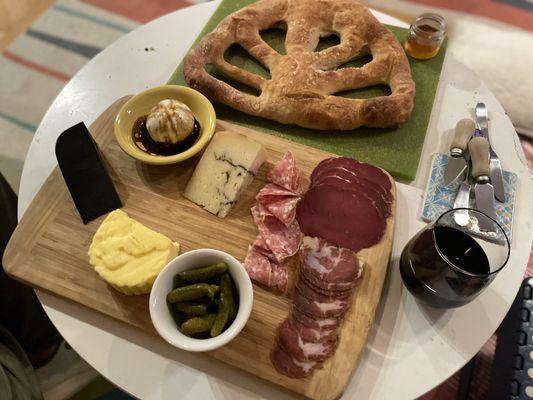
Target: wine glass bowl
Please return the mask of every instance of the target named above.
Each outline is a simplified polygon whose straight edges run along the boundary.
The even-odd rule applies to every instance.
[[[405,286],[417,299],[433,307],[444,308],[458,307],[471,301],[485,289],[506,264],[510,255],[510,246],[506,233],[498,222],[478,210],[463,208],[449,210],[441,215],[437,220],[420,231],[406,244],[400,259],[400,272]],[[468,224],[463,223],[464,215],[468,215]],[[493,228],[488,230],[480,229],[480,226]]]

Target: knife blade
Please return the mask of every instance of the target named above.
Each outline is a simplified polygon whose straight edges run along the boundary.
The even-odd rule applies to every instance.
[[[478,103],[475,110],[477,123],[483,135],[487,139],[489,146],[489,176],[494,189],[495,198],[501,202],[505,202],[505,192],[502,173],[501,163],[499,158],[492,147],[490,140],[488,128],[488,111],[486,105],[483,103]]]
[[[462,119],[457,123],[455,128],[454,137],[450,146],[450,157],[445,169],[444,178],[445,185],[448,185],[463,175],[466,169],[467,163],[464,156],[466,152],[468,142],[475,128],[475,123],[470,119]]]
[[[464,178],[459,187],[454,203],[453,208],[456,209],[461,209],[454,212],[454,219],[457,225],[462,226],[468,225],[470,218],[468,210],[470,197],[471,186],[469,181],[470,177],[470,161],[468,155],[467,158],[466,173]]]
[[[494,197],[494,189],[490,181],[489,152],[489,142],[483,137],[475,137],[470,141],[468,146],[472,162],[472,175],[476,182],[474,189],[475,194],[476,208],[494,220],[496,220]],[[480,218],[478,222],[480,229],[486,231],[494,231],[493,222],[488,218]]]

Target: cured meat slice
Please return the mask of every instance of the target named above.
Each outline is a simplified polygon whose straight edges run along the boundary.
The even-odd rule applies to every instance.
[[[352,289],[355,285],[355,282],[353,285],[349,285],[348,288],[342,288],[334,287],[329,289],[325,289],[321,287],[319,287],[312,283],[309,279],[304,273],[300,273],[299,280],[303,281],[315,291],[326,296],[346,299],[352,295]]]
[[[327,330],[334,329],[338,328],[341,323],[341,319],[332,317],[330,318],[319,318],[308,315],[304,313],[297,309],[294,309],[291,315],[293,319],[298,321],[308,327],[321,330]]]
[[[292,378],[303,378],[309,375],[312,371],[318,364],[316,361],[308,361],[302,362],[297,360],[293,357],[288,354],[278,345],[274,349],[271,354],[271,359],[272,363],[278,372]]]
[[[373,204],[367,197],[331,186],[316,186],[309,189],[304,198],[297,206],[297,220],[303,233],[308,236],[320,237],[340,247],[350,249],[356,252],[364,248],[370,247],[379,242],[385,231],[386,221]]]
[[[312,186],[317,187],[323,186],[332,187],[353,193],[354,196],[364,196],[369,200],[379,213],[379,214],[385,220],[391,213],[391,209],[390,205],[379,192],[373,192],[368,189],[363,187],[358,184],[346,184],[346,181],[333,176],[322,178],[315,184]]]
[[[272,270],[271,265],[271,260],[259,251],[257,247],[250,245],[245,259],[243,265],[251,279],[258,283],[266,286],[270,286]]]
[[[274,257],[279,263],[284,259],[297,253],[301,238],[301,232],[297,221],[295,220],[287,227],[278,219],[269,212],[265,210],[259,205],[255,205],[251,210],[254,221],[267,247],[271,250]]]
[[[299,361],[322,361],[329,357],[335,350],[337,342],[335,339],[329,339],[319,342],[312,342],[304,341],[302,337],[299,335],[298,331],[292,324],[290,319],[286,319],[279,328],[278,333],[278,343],[287,354]]]
[[[320,173],[311,184],[313,186],[323,183],[327,179],[329,179],[329,183],[333,185],[337,184],[342,187],[355,186],[360,186],[369,191],[378,193],[383,197],[383,201],[389,204],[392,202],[392,193],[385,188],[374,182],[367,177],[358,172],[351,171],[341,167],[333,167]],[[329,178],[335,178],[333,180]]]
[[[390,179],[381,169],[366,163],[362,163],[353,159],[345,157],[340,157],[336,158],[329,158],[322,161],[316,166],[311,175],[311,181],[312,183],[317,179],[320,174],[333,168],[344,168],[368,179],[384,188],[388,192],[390,192],[392,185]]]
[[[324,341],[328,339],[332,339],[336,338],[337,332],[335,327],[329,329],[310,327],[294,317],[294,315],[291,315],[291,321],[292,325],[298,332],[304,341],[313,342],[319,342]]]
[[[261,235],[258,236],[254,242],[249,248],[243,265],[252,280],[259,284],[276,289],[282,292],[286,291],[288,280],[288,271],[286,266],[276,261],[272,253],[263,247],[263,239]]]
[[[298,289],[293,292],[293,301],[294,307],[311,316],[322,318],[333,317],[339,317],[343,315],[348,307],[349,303],[346,299],[332,299],[329,301],[323,302],[306,298]]]
[[[269,183],[262,188],[256,197],[258,204],[268,211],[287,226],[291,224],[294,220],[296,215],[296,205],[300,198],[300,196],[290,191],[275,184]]]
[[[267,175],[267,179],[271,182],[276,184],[295,193],[301,193],[300,178],[300,171],[296,166],[294,158],[290,151],[285,153],[282,159],[272,168]]]
[[[287,290],[288,278],[288,271],[287,266],[277,262],[271,260],[271,269],[272,273],[271,280],[269,287],[273,287],[282,292],[284,292]]]
[[[361,273],[361,269],[356,255],[348,249],[335,246],[320,238],[306,236],[303,239],[299,254],[301,262],[300,272],[314,285],[325,290],[345,290],[354,286]]]

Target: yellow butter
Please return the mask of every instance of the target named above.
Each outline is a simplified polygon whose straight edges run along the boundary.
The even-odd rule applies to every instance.
[[[162,268],[179,253],[179,244],[173,242],[166,236],[150,229],[129,217],[126,213],[119,209],[112,212],[106,217],[93,237],[88,253],[91,264],[99,275],[109,284],[117,290],[126,294],[141,294],[150,292],[152,285]]]

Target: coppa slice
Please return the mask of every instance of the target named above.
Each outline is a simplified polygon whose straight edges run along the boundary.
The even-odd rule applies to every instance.
[[[345,290],[353,287],[360,276],[362,271],[356,255],[348,249],[335,246],[320,238],[306,237],[303,238],[299,254],[301,262],[300,273],[304,275],[312,284],[326,290]]]
[[[302,362],[297,360],[293,357],[288,354],[277,344],[271,355],[271,361],[274,366],[280,373],[292,378],[302,378],[306,376],[319,364],[315,361],[308,361]]]
[[[297,331],[304,341],[311,342],[320,342],[329,339],[335,338],[337,334],[336,327],[331,328],[327,329],[314,327],[311,327],[305,324],[298,319],[292,313],[291,318],[291,322],[293,326]]]
[[[329,357],[335,350],[337,342],[335,339],[330,339],[320,342],[310,342],[304,341],[298,333],[298,331],[292,324],[290,319],[286,319],[279,328],[278,335],[278,343],[285,352],[297,360],[302,362],[309,361],[322,361]]]
[[[308,327],[320,330],[328,330],[335,329],[339,327],[342,321],[340,318],[336,318],[332,317],[328,318],[318,318],[310,316],[304,313],[297,309],[293,309],[291,316],[294,319]]]
[[[195,169],[184,192],[185,197],[217,216],[223,218],[228,214],[231,208],[237,201],[240,195],[253,179],[260,167],[266,159],[266,151],[262,145],[242,135],[227,131],[217,133],[211,141]]]
[[[322,318],[335,317],[343,315],[349,305],[349,301],[346,299],[329,299],[326,301],[322,301],[322,299],[311,299],[305,296],[304,296],[298,288],[293,292],[293,301],[294,307],[311,316]],[[320,297],[317,293],[316,297]]]
[[[330,186],[311,187],[297,207],[297,218],[300,228],[305,235],[322,238],[340,247],[350,249],[356,252],[364,248],[370,247],[379,242],[385,231],[386,219],[382,217],[377,209],[366,196]]]

